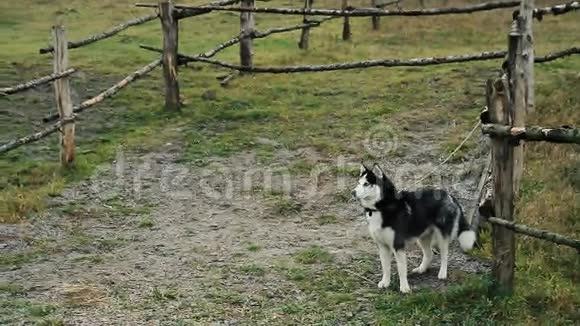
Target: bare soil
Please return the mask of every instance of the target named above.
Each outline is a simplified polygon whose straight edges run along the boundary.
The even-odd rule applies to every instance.
[[[143,154],[120,151],[116,160],[98,170],[91,179],[70,187],[61,196],[50,199],[51,208],[42,216],[38,216],[23,224],[0,227],[0,253],[25,258],[0,271],[0,280],[23,288],[28,300],[51,303],[59,307],[53,315],[73,325],[127,325],[191,323],[258,324],[314,323],[306,317],[289,316],[282,307],[292,302],[308,300],[310,295],[303,282],[287,275],[302,267],[296,257],[302,252],[316,249],[330,254],[331,261],[316,261],[307,266],[309,282],[315,285],[325,270],[345,271],[354,279],[358,310],[342,314],[337,323],[372,322],[372,304],[363,298],[381,292],[375,286],[381,276],[377,250],[368,236],[361,208],[349,198],[350,189],[357,179],[347,172],[357,168],[357,157],[329,158],[308,147],[293,152],[280,147],[273,159],[265,163],[259,160],[254,152],[243,152],[227,158],[211,157],[204,167],[181,161],[181,144],[167,144],[160,152]],[[409,179],[425,173],[435,166],[436,160],[431,139],[423,138],[404,144],[406,156],[383,158],[388,171],[397,171],[397,183],[411,185]],[[486,273],[488,264],[461,253],[455,243],[450,260],[450,281],[437,280],[438,257],[426,275],[410,275],[410,282],[414,292],[427,288],[444,288],[465,273]],[[481,169],[479,151],[465,163],[446,164],[437,174],[440,180],[455,180],[447,185],[469,210]],[[420,250],[412,246],[408,255],[410,270],[420,263]],[[299,173],[288,169],[298,162],[308,165],[310,171]],[[271,181],[264,181],[264,171],[271,171]],[[397,291],[395,275],[390,291]],[[258,139],[257,142],[277,143],[274,140]]]

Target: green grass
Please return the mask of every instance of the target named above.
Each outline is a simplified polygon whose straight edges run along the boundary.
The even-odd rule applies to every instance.
[[[333,261],[333,256],[327,251],[323,248],[319,246],[311,246],[311,247],[304,249],[300,251],[295,254],[295,260],[300,263],[304,264],[325,263],[329,263]]]
[[[263,165],[271,161],[278,150],[314,149],[328,160],[344,155],[366,159],[404,157],[403,145],[388,153],[369,152],[363,147],[370,126],[388,126],[402,143],[414,139],[415,133],[429,127],[440,129],[454,122],[448,132],[432,135],[439,146],[433,154],[444,158],[464,138],[484,104],[484,81],[497,75],[498,61],[416,68],[371,69],[311,74],[242,76],[233,80],[228,88],[220,88],[214,78],[228,71],[198,64],[180,70],[181,91],[186,103],[181,114],[163,113],[163,84],[159,69],[102,104],[84,112],[77,126],[77,161],[74,171],[61,171],[58,162],[58,142],[55,136],[11,152],[0,157],[0,222],[11,223],[30,220],[44,211],[50,198],[59,195],[67,185],[87,179],[100,164],[110,164],[120,146],[140,154],[160,148],[169,142],[180,145],[184,151],[180,161],[195,166],[206,165],[210,156],[228,156],[243,150],[254,150]],[[320,247],[305,249],[293,258],[301,265],[282,270],[284,277],[309,293],[305,299],[280,303],[276,311],[295,316],[305,313],[303,323],[338,323],[355,320],[360,308],[370,304],[369,317],[379,323],[548,324],[570,324],[578,320],[580,264],[575,251],[524,237],[518,239],[516,290],[512,298],[490,298],[486,296],[487,279],[473,276],[441,293],[428,291],[402,297],[395,293],[354,292],[364,286],[350,275],[334,269],[328,274],[317,274],[316,264],[332,265],[332,255]],[[340,41],[340,18],[312,31],[310,50],[301,52],[296,48],[299,32],[274,35],[270,38],[255,41],[255,64],[262,66],[344,62],[375,58],[405,58],[478,52],[505,48],[511,10],[475,14],[426,18],[390,17],[381,21],[381,31],[370,31],[370,19],[352,19],[353,39],[349,43]],[[50,27],[61,14],[70,40],[77,40],[151,10],[134,8],[132,1],[40,1],[0,2],[0,37],[6,40],[0,59],[0,78],[4,87],[51,72],[51,57],[38,55],[36,50],[50,42]],[[520,198],[516,210],[518,222],[580,238],[580,209],[577,147],[564,145],[528,144]],[[85,48],[71,50],[70,64],[83,72],[71,80],[81,99],[88,98],[154,59],[157,55],[138,49],[138,43],[160,45],[159,23],[151,22]],[[536,66],[536,112],[529,115],[528,123],[547,126],[580,125],[580,93],[571,91],[580,88],[580,60],[577,56]],[[33,132],[42,116],[53,110],[52,90],[48,87],[0,99],[0,143]],[[214,13],[181,21],[180,51],[189,55],[205,51],[238,34],[238,15]],[[578,15],[573,13],[535,23],[535,51],[539,55],[577,45]],[[14,316],[48,325],[62,323],[51,316],[53,310],[24,299],[9,288],[3,291],[1,316]],[[87,218],[105,214],[111,217],[138,216],[137,225],[150,228],[154,222],[146,218],[150,207],[130,207],[113,199],[109,209],[91,211],[82,202],[61,208],[63,215]],[[35,245],[31,250],[1,255],[0,266],[11,268],[34,262],[54,252],[51,246]],[[79,234],[69,246],[84,250],[110,250],[124,244],[123,238],[95,240]],[[270,196],[274,215],[300,214],[301,204],[291,197]],[[295,25],[301,18],[258,14],[257,28]],[[289,162],[287,168],[298,176],[311,172],[311,162],[302,158]],[[240,293],[217,294],[214,308],[243,301]],[[470,141],[451,162],[469,159],[477,143]],[[160,289],[151,296],[160,302],[173,301],[171,291]],[[219,59],[238,62],[236,46],[221,53]],[[490,258],[489,233],[484,233],[484,248],[474,254]],[[357,171],[348,167],[334,170],[335,175],[354,176]],[[347,202],[351,195],[346,191],[334,195],[337,202]],[[335,7],[335,1],[317,1],[318,7]],[[335,218],[319,217],[318,224],[334,223]],[[366,297],[369,301],[358,304],[355,299]],[[248,244],[248,252],[259,250]],[[464,4],[453,0],[447,5]],[[201,97],[210,90],[213,96]]]

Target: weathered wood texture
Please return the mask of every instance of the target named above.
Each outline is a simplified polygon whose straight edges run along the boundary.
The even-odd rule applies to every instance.
[[[254,14],[250,12],[240,12],[240,38],[241,36],[240,45],[240,65],[247,67],[252,67],[252,39],[251,35],[254,30]],[[255,6],[255,0],[241,0],[240,7],[244,9],[253,9]]]
[[[70,85],[68,77],[58,79],[54,81],[55,101],[58,111],[61,120],[67,120],[73,118],[73,106],[71,96]],[[54,75],[68,70],[68,50],[65,32],[63,26],[53,26],[53,33],[54,46],[53,57]],[[60,138],[60,157],[61,165],[65,168],[69,168],[74,165],[75,155],[75,127],[74,123],[68,123],[62,127]]]
[[[525,111],[529,113],[535,111],[535,94],[534,90],[535,86],[534,77],[534,39],[532,26],[533,20],[532,14],[534,7],[534,0],[523,0],[521,6],[521,11],[522,15],[517,19],[519,32],[520,32],[522,40],[521,48],[521,55],[517,58],[521,63],[524,82],[525,96]],[[518,121],[517,120],[515,126],[517,126]]]
[[[342,38],[345,42],[346,41],[350,40],[351,36],[351,33],[350,20],[349,16],[344,16],[343,29],[342,34]],[[348,7],[348,0],[342,0],[342,5],[341,7],[343,11],[349,10]]]
[[[372,29],[375,30],[379,30],[380,28],[380,17],[378,16],[372,16],[371,19]],[[376,8],[380,8],[378,4],[378,0],[371,0],[371,7]]]
[[[112,96],[125,87],[134,81],[144,76],[155,68],[161,65],[161,60],[157,59],[126,77],[111,87],[92,98],[84,101],[79,105],[73,107],[73,112],[78,113],[83,111],[88,108],[93,106],[98,103],[103,101],[103,100]],[[43,122],[48,122],[56,120],[59,116],[56,114],[52,114],[43,118]]]
[[[10,151],[26,144],[34,142],[44,138],[60,130],[64,126],[68,124],[73,123],[76,118],[76,115],[71,118],[63,119],[52,125],[40,131],[24,137],[18,138],[2,145],[0,145],[0,153],[4,153]]]
[[[159,3],[159,14],[161,21],[163,36],[163,53],[162,57],[164,78],[165,82],[165,109],[168,111],[180,111],[180,101],[178,77],[178,59],[177,55],[178,51],[178,21],[174,14],[174,7],[172,1],[167,1]]]
[[[485,185],[489,182],[487,182],[491,173],[491,169],[492,157],[491,153],[490,153],[482,167],[482,171],[479,183],[477,189],[476,194],[477,194],[474,206],[472,207],[467,215],[468,222],[469,222],[473,230],[477,231],[479,224],[479,216],[477,213],[479,205],[483,197]]]
[[[534,60],[535,63],[542,63],[549,62],[555,60],[574,54],[580,54],[580,47],[574,47],[560,51],[548,54],[549,55],[539,57],[535,57]]]
[[[482,127],[482,132],[493,137],[504,138],[511,140],[542,141],[557,143],[567,143],[580,144],[580,129],[566,128],[550,128],[537,126],[519,127],[513,127],[508,125],[492,124],[484,124]]]
[[[572,1],[565,4],[560,4],[549,7],[537,8],[533,9],[533,17],[536,18],[540,21],[542,20],[544,15],[553,15],[555,16],[560,15],[580,9],[580,2],[576,1]],[[520,9],[513,12],[514,21],[519,14]]]
[[[508,221],[513,221],[514,205],[513,175],[514,171],[513,147],[507,140],[495,137],[492,141],[493,160],[492,165],[494,194],[493,199],[494,215]],[[494,278],[494,290],[498,293],[509,293],[513,290],[515,255],[515,238],[513,232],[500,226],[494,226],[492,231],[493,263],[492,273]],[[507,81],[501,79],[494,82],[488,80],[487,87],[487,93],[489,106],[490,120],[495,123],[508,124],[510,118]]]
[[[554,243],[571,247],[580,250],[580,240],[572,239],[562,235],[544,230],[532,228],[528,226],[509,221],[495,217],[490,217],[486,219],[494,225],[497,225],[510,230],[517,233],[523,234],[540,239],[546,240]]]
[[[496,51],[494,52],[487,52],[455,56],[439,57],[426,58],[400,59],[371,60],[356,62],[321,65],[311,65],[278,67],[246,67],[196,56],[180,55],[180,60],[192,62],[203,62],[231,69],[260,73],[287,73],[314,72],[355,69],[375,67],[423,66],[445,64],[463,62],[488,60],[504,58],[506,51]]]
[[[144,16],[133,19],[113,27],[107,31],[93,35],[85,39],[79,41],[73,42],[68,42],[68,48],[70,49],[77,48],[88,45],[93,43],[113,36],[123,31],[132,26],[140,25],[153,20],[157,18],[157,14],[153,14]],[[53,45],[49,47],[46,47],[39,50],[40,54],[51,53],[54,49]]]
[[[269,13],[274,14],[297,15],[345,16],[356,17],[389,16],[427,16],[457,14],[468,14],[481,11],[486,11],[519,6],[520,1],[495,1],[491,2],[478,4],[472,6],[440,8],[409,10],[388,10],[376,8],[358,8],[351,10],[321,9],[287,8],[253,8],[255,9],[229,7],[207,6],[201,7],[197,6],[176,6],[176,8],[188,10],[208,10],[242,12]],[[140,4],[140,6],[145,6],[149,7],[151,5],[146,5]]]
[[[523,74],[522,45],[522,36],[517,21],[513,21],[511,30],[508,36],[508,55],[507,74],[509,89],[509,97],[510,101],[509,105],[510,119],[507,123],[516,126],[521,127],[525,126],[525,119],[526,115],[525,104],[525,79]],[[520,182],[523,171],[524,148],[524,144],[522,143],[513,148],[514,171],[513,180],[514,193],[517,197]]]
[[[212,11],[207,9],[201,10],[193,10],[179,9],[175,9],[175,13],[177,18],[180,19],[197,16],[209,13]],[[222,1],[217,1],[211,2],[203,6],[225,6],[235,4],[241,2],[241,0],[220,0]],[[139,6],[139,4],[136,5]]]
[[[308,49],[309,45],[310,27],[306,26],[302,28],[301,36],[299,41],[298,46],[301,49]],[[304,8],[307,9],[311,9],[313,4],[314,0],[305,0],[305,3]],[[309,22],[307,18],[309,16],[305,15],[304,15],[303,19],[303,23],[306,24]]]
[[[375,67],[420,66],[446,64],[464,62],[490,60],[504,58],[508,51],[489,51],[487,52],[443,57],[400,59],[369,60],[356,62],[321,65],[288,66],[284,67],[245,67],[215,60],[210,60],[202,54],[195,56],[179,54],[180,63],[191,62],[202,62],[231,69],[242,71],[250,71],[256,73],[287,73],[314,72],[368,68]],[[579,48],[574,48],[540,57],[536,57],[536,63],[541,63],[550,61],[570,55],[580,53]],[[151,46],[141,45],[141,48],[152,51],[161,53],[162,50]],[[235,44],[239,41],[235,38],[223,44],[231,42]],[[329,17],[324,20],[332,19],[334,17]],[[207,54],[216,49],[206,52]]]
[[[74,68],[70,68],[62,72],[55,73],[32,80],[10,87],[0,88],[0,95],[4,95],[4,96],[13,94],[17,93],[39,86],[50,82],[64,77],[67,77],[72,74],[76,71]]]

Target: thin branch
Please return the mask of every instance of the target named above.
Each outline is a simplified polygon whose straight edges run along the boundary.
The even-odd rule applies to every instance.
[[[485,186],[488,182],[487,182],[491,173],[492,156],[490,152],[483,167],[483,168],[477,190],[477,195],[474,206],[470,210],[468,214],[468,219],[471,225],[471,230],[472,228],[477,234],[480,220],[477,213],[479,205],[482,199],[484,194],[484,190]]]
[[[267,13],[291,15],[309,15],[366,17],[375,16],[426,16],[456,14],[467,14],[476,12],[515,7],[520,5],[520,1],[492,1],[494,2],[483,3],[471,6],[461,7],[437,8],[409,10],[386,10],[378,8],[349,8],[345,10],[329,9],[315,9],[293,8],[242,8],[230,7],[208,6],[176,6],[176,8],[183,10],[209,10],[222,11],[245,12]],[[136,4],[141,7],[155,7],[155,4]]]
[[[90,107],[117,93],[120,90],[128,85],[132,82],[144,76],[158,66],[161,65],[161,60],[157,59],[140,69],[134,72],[120,81],[116,84],[94,97],[83,102],[79,105],[73,107],[73,112],[76,113],[81,112]],[[42,122],[48,122],[56,120],[60,116],[56,113],[44,117]]]
[[[505,57],[506,51],[494,51],[492,52],[486,52],[454,56],[425,58],[401,59],[368,60],[364,61],[323,65],[311,65],[278,67],[251,67],[241,66],[219,61],[199,57],[180,55],[180,59],[184,62],[203,62],[227,68],[245,72],[264,73],[288,73],[313,72],[358,69],[363,68],[380,67],[422,66],[487,60],[497,59]],[[154,49],[157,53],[161,49]]]
[[[113,27],[109,30],[104,32],[93,35],[85,39],[79,41],[73,42],[68,43],[68,49],[78,48],[113,36],[130,27],[140,25],[153,20],[157,18],[157,14],[152,14],[150,15],[144,16],[125,22]],[[51,53],[54,49],[53,45],[48,47],[42,48],[38,51],[41,54]]]
[[[220,1],[216,1],[208,3],[209,4],[199,6],[194,9],[186,9],[186,10],[178,8],[175,5],[177,17],[179,19],[201,15],[208,13],[213,10],[207,7],[212,7],[216,6],[218,7],[225,6],[235,4],[242,0],[222,0]],[[134,6],[139,7],[154,8],[158,8],[159,4],[148,4],[138,3]]]
[[[2,145],[0,145],[0,153],[4,153],[29,143],[35,142],[47,136],[60,130],[63,125],[73,122],[77,118],[74,115],[73,117],[61,120],[54,124],[40,131],[27,136],[16,139]]]
[[[575,47],[561,51],[555,52],[542,57],[535,57],[534,62],[537,63],[543,63],[551,61],[567,56],[574,54],[580,54],[580,47]]]
[[[302,24],[293,26],[273,28],[265,31],[264,32],[254,31],[250,34],[250,37],[256,39],[263,38],[272,34],[279,33],[287,32],[300,29],[304,27],[317,27],[322,23],[329,20],[335,19],[337,17],[328,17],[323,19]],[[214,56],[218,53],[240,42],[241,39],[239,35],[233,38],[204,53],[199,53],[196,57],[206,58],[210,58]],[[157,48],[145,45],[140,45],[141,48],[162,54],[162,50]]]
[[[29,89],[61,78],[66,77],[72,74],[76,71],[73,67],[69,69],[62,72],[45,76],[32,80],[10,87],[0,88],[0,94],[4,95],[8,95],[13,94],[24,91]]]
[[[234,79],[234,78],[240,74],[239,71],[235,70],[228,75],[220,81],[220,85],[223,87],[227,86],[230,81]]]
[[[580,2],[576,1],[572,1],[565,4],[560,4],[549,7],[537,8],[533,9],[533,17],[538,19],[540,21],[542,20],[544,15],[550,15],[550,14],[555,16],[560,15],[576,10],[580,9]],[[519,15],[519,8],[513,12],[513,19],[516,20]]]
[[[558,244],[568,246],[576,249],[580,251],[580,240],[575,240],[559,234],[539,229],[532,228],[528,226],[509,221],[495,217],[490,217],[486,219],[491,223],[502,226],[515,232],[548,241]]]
[[[515,127],[497,124],[484,124],[482,127],[482,133],[492,136],[510,138],[515,140],[538,141],[544,141],[556,143],[571,143],[580,144],[580,129],[566,128],[549,128],[536,126],[522,127]]]

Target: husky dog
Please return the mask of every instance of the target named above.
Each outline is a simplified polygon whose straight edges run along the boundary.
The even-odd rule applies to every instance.
[[[423,253],[422,261],[418,267],[412,270],[413,273],[423,273],[427,271],[433,259],[432,245],[436,245],[439,249],[441,261],[438,279],[447,279],[448,252],[450,243],[453,239],[457,238],[462,249],[466,252],[472,248],[476,239],[475,233],[471,230],[464,216],[462,208],[456,199],[444,190],[428,188],[411,191],[397,191],[394,185],[383,172],[377,164],[371,170],[361,163],[360,178],[356,187],[352,193],[360,202],[364,208],[369,227],[371,238],[377,243],[383,272],[382,279],[378,284],[378,288],[388,288],[391,278],[391,256],[395,256],[399,278],[400,291],[407,294],[411,291],[407,279],[407,265],[405,249],[407,245],[413,241],[417,242]]]

